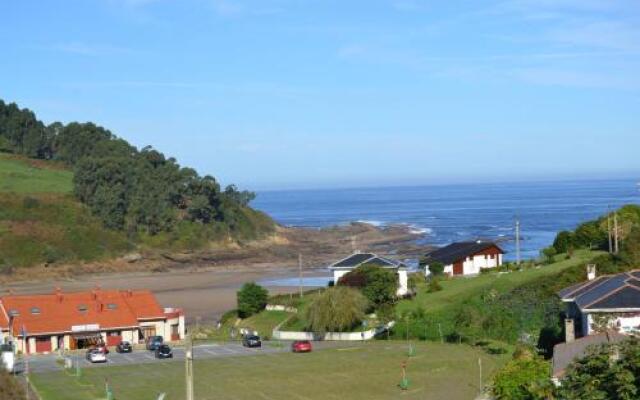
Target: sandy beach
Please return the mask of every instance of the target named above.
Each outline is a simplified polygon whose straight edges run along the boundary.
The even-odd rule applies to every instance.
[[[51,293],[58,287],[65,291],[77,291],[94,289],[97,285],[104,289],[149,289],[154,292],[162,306],[184,308],[188,321],[193,321],[198,318],[203,321],[213,321],[226,311],[236,307],[236,292],[245,282],[292,277],[298,274],[296,269],[281,267],[267,267],[255,269],[246,268],[221,268],[193,271],[177,271],[158,273],[134,273],[91,275],[82,276],[76,279],[62,279],[44,282],[23,282],[3,285],[4,292],[11,291],[17,294]],[[268,287],[271,294],[296,292],[298,287]],[[304,270],[303,276],[327,276],[327,271],[313,270]]]

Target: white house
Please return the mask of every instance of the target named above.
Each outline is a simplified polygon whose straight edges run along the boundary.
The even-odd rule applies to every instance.
[[[333,273],[333,281],[337,284],[340,278],[349,272],[363,265],[375,265],[387,269],[392,269],[396,271],[398,275],[398,283],[397,296],[404,296],[409,293],[408,286],[407,266],[401,262],[394,260],[378,256],[373,253],[355,253],[330,265],[329,268]]]
[[[558,294],[563,302],[567,304],[567,312],[566,331],[568,332],[567,341],[573,340],[572,333],[575,332],[579,336],[589,336],[607,327],[623,334],[640,334],[640,269],[620,274],[595,277],[595,266],[589,266],[588,281],[561,290]]]
[[[457,242],[435,250],[425,255],[423,261],[426,276],[430,275],[429,265],[435,262],[441,262],[444,266],[444,273],[452,276],[465,275],[472,275],[480,273],[481,269],[498,267],[502,265],[504,251],[494,243],[489,241],[472,241],[468,242]]]

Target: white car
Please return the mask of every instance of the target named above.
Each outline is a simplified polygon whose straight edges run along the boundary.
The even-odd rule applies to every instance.
[[[101,351],[97,349],[91,349],[87,351],[86,357],[89,362],[94,363],[100,363],[107,362],[107,359],[105,354]]]

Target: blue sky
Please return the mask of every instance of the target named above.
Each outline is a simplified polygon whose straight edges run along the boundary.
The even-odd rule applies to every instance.
[[[250,189],[423,184],[430,183],[600,177],[640,174],[640,3],[636,1],[587,0],[421,1],[416,0],[322,1],[286,0],[123,0],[7,1],[0,2],[0,33],[4,42],[0,54],[0,98],[34,109],[44,121],[95,121],[140,147],[149,144],[206,174]]]

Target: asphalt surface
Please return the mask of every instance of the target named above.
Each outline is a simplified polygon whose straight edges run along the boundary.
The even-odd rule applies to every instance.
[[[76,362],[80,363],[81,368],[97,368],[104,367],[167,362],[185,360],[185,347],[172,347],[173,353],[173,359],[155,359],[155,352],[142,349],[136,349],[131,353],[118,353],[112,350],[107,356],[107,363],[91,363],[85,357],[85,353],[77,352],[75,354],[66,356],[72,359],[75,368]],[[230,343],[216,343],[195,345],[193,351],[194,359],[208,359],[226,357],[237,357],[241,356],[278,353],[291,351],[290,341],[278,343],[272,342],[263,342],[262,348],[247,348],[236,342]],[[60,362],[61,357],[57,354],[50,354],[46,355],[33,355],[28,357],[29,373],[41,373],[61,370],[63,366]],[[339,346],[344,347],[356,344],[347,344],[343,342],[313,342],[313,350]],[[16,359],[16,373],[24,372],[26,364],[26,358]]]

